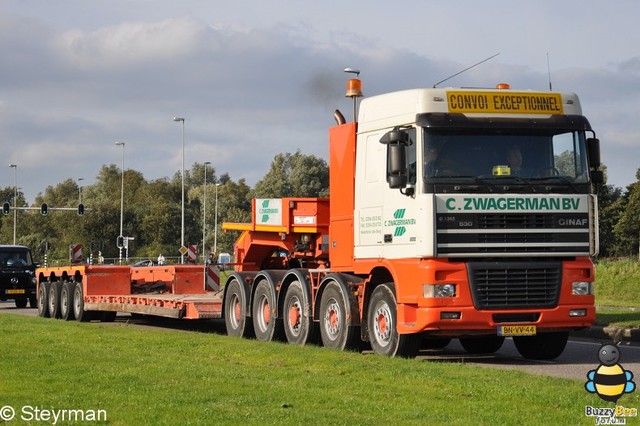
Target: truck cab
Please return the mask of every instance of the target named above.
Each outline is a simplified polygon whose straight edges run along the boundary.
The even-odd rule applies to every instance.
[[[594,274],[590,257],[598,253],[597,201],[592,189],[601,181],[599,145],[574,93],[511,91],[508,87],[492,89],[431,88],[402,91],[366,98],[360,103],[355,144],[353,251],[353,271],[373,276],[368,285],[374,288],[376,275],[394,283],[398,333],[458,337],[468,351],[493,351],[506,336],[514,336],[520,353],[529,358],[553,358],[563,351],[569,330],[589,327],[595,319],[593,290]]]
[[[33,261],[32,255],[29,248],[25,246],[15,245],[0,245],[0,300],[4,301],[13,299],[17,308],[25,308],[28,301],[33,309],[36,307],[36,292],[35,269],[37,265]]]

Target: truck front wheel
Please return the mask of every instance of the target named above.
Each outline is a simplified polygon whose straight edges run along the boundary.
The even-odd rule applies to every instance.
[[[535,336],[518,336],[513,338],[517,350],[525,358],[537,360],[550,360],[558,357],[565,349],[568,338],[568,332],[553,332],[551,333],[542,333]]]
[[[412,358],[416,356],[421,344],[421,336],[414,334],[399,334],[397,330],[397,304],[395,296],[395,285],[392,283],[378,285],[372,292],[367,314],[367,318],[369,339],[372,349],[376,354],[395,357],[396,356]]]

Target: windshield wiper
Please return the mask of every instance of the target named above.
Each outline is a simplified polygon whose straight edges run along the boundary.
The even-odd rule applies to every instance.
[[[531,180],[536,180],[534,181],[540,182],[552,180],[557,180],[566,185],[573,190],[574,193],[580,193],[580,191],[568,177],[561,175],[555,175],[553,176],[544,177],[536,178],[531,178]]]

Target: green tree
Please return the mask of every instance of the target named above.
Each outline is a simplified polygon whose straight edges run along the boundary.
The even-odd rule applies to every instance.
[[[599,252],[599,257],[610,257],[616,254],[617,246],[616,248],[617,240],[614,233],[614,228],[622,212],[623,208],[622,190],[612,185],[605,184],[598,188],[598,204],[599,236],[600,243]],[[605,177],[605,183],[607,179],[607,169],[605,165],[601,165],[601,169]]]
[[[329,188],[329,175],[327,162],[312,155],[306,156],[298,151],[294,154],[277,154],[271,164],[271,168],[264,178],[255,185],[255,196],[262,198],[301,197],[318,197],[327,195]]]
[[[623,256],[633,256],[638,255],[640,239],[640,168],[636,173],[636,181],[627,187],[626,191],[623,197],[620,216],[614,227],[614,233],[617,240],[617,254]]]

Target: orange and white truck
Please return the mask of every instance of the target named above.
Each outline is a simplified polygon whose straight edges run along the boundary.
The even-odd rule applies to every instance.
[[[38,270],[39,285],[74,287],[78,298],[62,298],[60,304],[73,303],[79,315],[83,308],[95,312],[135,312],[191,318],[224,318],[228,335],[253,336],[262,341],[281,339],[300,345],[320,341],[325,346],[338,349],[362,348],[367,341],[376,354],[413,357],[421,347],[439,347],[456,337],[469,353],[495,352],[509,335],[522,356],[534,359],[553,359],[563,352],[570,331],[586,328],[594,324],[594,268],[591,260],[598,248],[597,200],[593,188],[601,182],[599,142],[582,112],[578,97],[573,93],[517,91],[503,84],[494,89],[431,88],[402,91],[365,98],[360,102],[357,121],[349,123],[336,111],[337,124],[329,132],[330,198],[254,199],[251,223],[224,223],[223,229],[241,231],[235,246],[235,268],[220,292],[192,291],[198,278],[187,276],[188,267],[176,267],[160,280],[150,278],[152,267],[136,280],[148,289],[157,281],[164,292],[131,294],[136,281],[128,267],[120,271],[122,284],[118,292],[112,291],[113,273],[83,266],[83,271]],[[359,80],[353,79],[348,87],[359,86]]]

